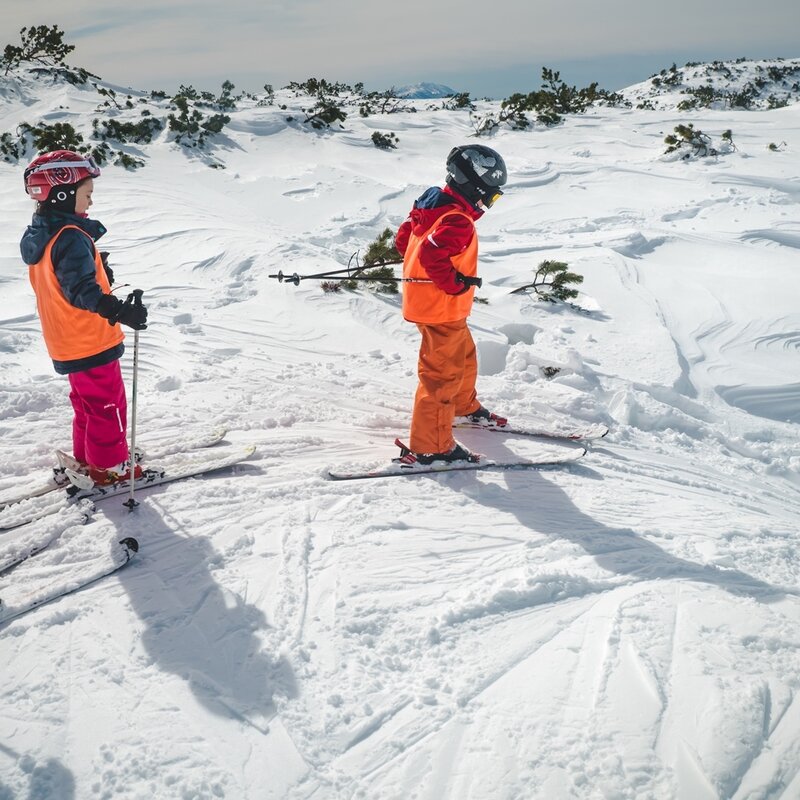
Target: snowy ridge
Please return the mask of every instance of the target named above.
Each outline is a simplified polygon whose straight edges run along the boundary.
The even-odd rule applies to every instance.
[[[123,146],[146,163],[135,172],[108,165],[96,183],[92,213],[110,230],[103,240],[118,280],[144,290],[152,324],[141,334],[138,439],[164,453],[189,430],[226,429],[224,448],[256,444],[256,456],[236,469],[147,490],[132,514],[114,497],[99,503],[89,523],[67,516],[20,530],[28,543],[52,536],[46,549],[0,576],[0,597],[9,603],[134,536],[141,550],[125,570],[0,627],[0,796],[211,798],[514,800],[533,798],[794,798],[800,789],[800,528],[800,457],[797,452],[798,244],[800,233],[800,106],[763,110],[697,109],[691,120],[714,135],[733,128],[737,151],[684,163],[663,158],[664,136],[678,121],[673,110],[595,109],[552,130],[499,131],[488,143],[504,154],[511,178],[505,196],[479,223],[483,285],[471,321],[480,361],[479,390],[483,404],[516,422],[557,430],[606,424],[611,430],[579,463],[558,471],[457,473],[403,480],[334,483],[323,477],[332,464],[390,459],[407,431],[416,382],[417,330],[403,321],[398,298],[365,292],[325,294],[314,281],[279,285],[269,274],[340,269],[386,227],[398,226],[421,191],[444,178],[444,157],[473,133],[464,113],[432,110],[345,120],[343,127],[317,133],[287,120],[306,101],[278,92],[273,107],[245,98],[208,152],[181,149],[164,130],[149,144]],[[17,163],[0,167],[0,284],[0,494],[49,471],[54,448],[70,446],[68,382],[52,373],[17,243],[31,212]],[[87,135],[100,98],[95,89],[15,75],[0,83],[0,133],[26,120],[67,121]],[[574,308],[510,294],[547,258],[563,260],[586,279]],[[492,457],[531,456],[563,445],[464,429],[457,438]],[[104,112],[123,120],[168,111],[168,101],[122,89],[136,107]],[[380,152],[369,140],[374,130],[396,132],[399,149]],[[131,350],[122,368],[130,381]]]
[[[788,105],[800,102],[800,59],[772,59],[750,60],[742,58],[734,61],[716,61],[709,63],[689,63],[682,67],[674,65],[644,81],[619,92],[635,107],[665,110],[686,110],[699,107],[764,109]]]

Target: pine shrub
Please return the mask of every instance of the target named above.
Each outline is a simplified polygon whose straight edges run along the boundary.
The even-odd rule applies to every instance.
[[[684,150],[683,160],[722,155],[736,150],[731,129],[722,132],[721,139],[723,144],[719,147],[712,146],[712,137],[700,130],[695,129],[693,123],[677,125],[674,129],[674,134],[670,134],[665,137],[664,141],[668,146],[664,154],[669,154]]]
[[[385,134],[378,131],[372,133],[371,139],[376,148],[385,150],[396,149],[399,139],[395,134],[390,132]]]
[[[63,42],[64,31],[60,30],[57,24],[53,26],[39,25],[40,26],[23,27],[20,31],[21,45],[6,45],[0,63],[5,69],[5,75],[13,68],[24,62],[32,62],[39,63],[49,66],[63,66],[65,57],[76,48],[72,45],[68,45]]]
[[[569,271],[567,262],[551,260],[543,260],[536,269],[533,283],[515,289],[511,293],[528,293],[530,289],[542,300],[554,303],[558,301],[566,302],[576,298],[580,292],[570,284],[582,284],[584,279],[582,275]]]
[[[352,290],[359,288],[360,285],[364,285],[368,288],[374,289],[376,292],[384,294],[398,294],[398,284],[394,274],[394,269],[390,266],[382,266],[359,273],[360,281],[348,280],[342,281],[342,287]]]
[[[394,240],[394,233],[391,228],[386,227],[368,247],[364,257],[363,267],[383,266],[391,264],[398,264],[403,263],[403,258],[395,247]]]

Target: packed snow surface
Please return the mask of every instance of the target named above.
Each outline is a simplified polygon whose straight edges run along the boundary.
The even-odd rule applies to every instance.
[[[481,402],[517,422],[564,430],[604,423],[612,430],[575,466],[540,471],[474,472],[341,483],[325,479],[332,465],[389,460],[410,422],[419,334],[401,315],[399,298],[362,291],[325,294],[315,280],[282,285],[269,275],[341,269],[386,227],[397,228],[422,190],[444,179],[444,158],[452,146],[475,140],[467,111],[430,111],[346,120],[343,127],[317,133],[286,117],[275,105],[242,101],[208,155],[185,152],[164,133],[138,151],[147,164],[136,172],[109,165],[95,184],[93,216],[103,222],[117,282],[143,289],[152,324],[140,337],[138,439],[155,454],[189,433],[227,428],[225,446],[256,444],[257,454],[236,468],[150,490],[131,514],[117,497],[100,503],[88,525],[65,515],[63,533],[48,548],[0,578],[0,600],[54,580],[123,536],[139,539],[140,553],[126,569],[0,627],[0,798],[51,798],[525,800],[532,798],[800,798],[800,452],[800,105],[765,112],[596,109],[552,129],[503,130],[483,141],[503,153],[511,176],[505,195],[479,223],[483,285],[470,322],[480,354]],[[18,242],[33,209],[22,191],[22,165],[1,164],[0,492],[10,492],[47,473],[56,447],[70,449],[68,383],[51,370]],[[64,83],[18,83],[0,101],[0,130],[39,120],[91,123],[98,97]],[[574,307],[509,292],[529,282],[543,259],[561,260],[586,278]],[[664,157],[664,136],[687,119],[714,138],[730,128],[737,150],[724,156],[686,161]],[[458,439],[494,458],[576,446],[465,430]],[[369,139],[374,130],[397,134],[397,150],[379,151]],[[123,366],[130,385],[133,336]],[[54,519],[33,523],[50,534]]]

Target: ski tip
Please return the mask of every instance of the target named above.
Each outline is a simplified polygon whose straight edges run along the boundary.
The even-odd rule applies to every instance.
[[[132,553],[138,553],[139,547],[139,543],[135,538],[131,537],[127,537],[118,542],[122,545],[129,551]]]

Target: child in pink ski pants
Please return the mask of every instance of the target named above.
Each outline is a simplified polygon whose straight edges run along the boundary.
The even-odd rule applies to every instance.
[[[129,457],[126,436],[127,400],[119,360],[115,360],[108,364],[69,374],[70,398],[74,410],[73,429],[73,456],[80,461],[93,465],[108,466],[125,461]]]

